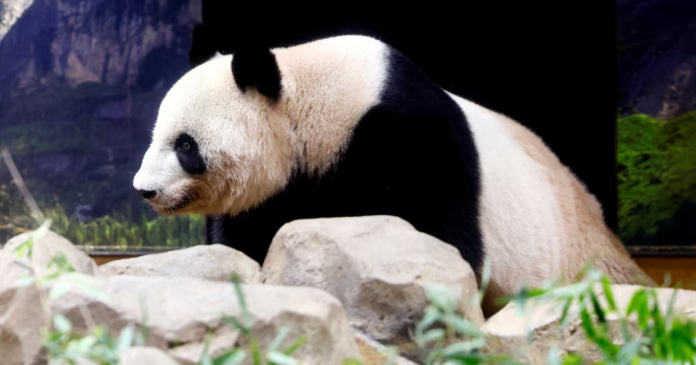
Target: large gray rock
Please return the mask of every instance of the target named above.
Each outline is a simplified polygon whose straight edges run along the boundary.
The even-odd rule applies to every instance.
[[[39,276],[46,275],[54,270],[47,268],[52,259],[60,252],[66,255],[67,259],[74,267],[77,272],[86,274],[99,276],[99,270],[95,262],[86,254],[75,246],[68,240],[62,236],[52,231],[48,231],[43,238],[34,243],[32,258],[32,265],[36,269]],[[13,261],[13,252],[16,247],[28,240],[32,232],[26,232],[14,237],[7,241],[4,247],[0,252],[4,264]],[[0,285],[4,284],[9,280],[15,280],[7,275],[2,275],[0,278]],[[13,270],[20,269],[19,265],[12,264]],[[21,269],[22,274],[27,271]],[[3,274],[7,272],[3,270]]]
[[[587,357],[593,363],[601,359],[595,347],[586,341],[584,333],[577,318],[569,323],[566,328],[560,329],[561,308],[553,303],[547,303],[526,307],[524,316],[519,315],[517,306],[512,302],[489,319],[482,328],[488,337],[489,350],[501,354],[506,354],[517,360],[532,364],[546,364],[549,351],[553,347],[562,355],[570,353],[577,353]],[[695,318],[696,302],[696,291],[684,290],[678,290],[674,308],[683,315]],[[635,292],[641,287],[630,285],[613,285],[612,289],[617,306],[621,308],[626,308]],[[663,311],[665,311],[674,289],[659,288],[655,289],[658,295],[658,300]],[[611,333],[615,336],[616,341],[620,341],[620,333],[617,326],[612,326],[616,321],[616,317],[608,314],[607,319],[610,324]],[[601,297],[603,291],[598,287],[597,292]]]
[[[25,233],[14,237],[7,242],[4,249],[0,250],[0,306],[0,353],[2,358],[9,363],[12,358],[17,355],[17,351],[21,351],[22,364],[36,364],[42,361],[45,357],[42,347],[42,341],[40,329],[45,323],[38,291],[34,285],[20,287],[16,286],[17,281],[21,279],[29,273],[27,266],[35,268],[37,275],[42,277],[53,270],[48,268],[48,264],[58,252],[62,252],[73,266],[77,272],[89,275],[98,274],[98,268],[92,259],[74,246],[65,238],[53,232],[49,231],[43,238],[34,243],[32,262],[16,259],[14,249],[29,238],[30,233]],[[4,354],[9,354],[6,358]]]
[[[420,353],[409,334],[421,318],[429,302],[426,296],[426,288],[433,284],[443,285],[458,301],[458,307],[461,314],[477,325],[483,325],[483,316],[480,306],[472,300],[477,292],[476,278],[469,264],[463,260],[457,249],[429,235],[417,231],[408,223],[400,218],[388,216],[299,220],[286,224],[277,233],[273,240],[262,269],[265,283],[274,285],[309,286],[323,289],[334,295],[344,304],[351,325],[379,342],[399,347],[400,351],[410,358],[416,358]]]
[[[162,349],[182,364],[196,364],[202,351],[205,336],[209,333],[213,335],[209,350],[212,357],[236,346],[247,346],[246,339],[231,326],[223,323],[223,315],[241,317],[241,312],[234,286],[226,283],[187,278],[114,276],[106,279],[100,279],[95,288],[108,296],[108,300],[88,296],[77,290],[71,292],[54,302],[51,312],[63,314],[79,329],[87,326],[79,306],[84,305],[90,312],[96,323],[106,324],[115,334],[129,323],[141,323],[144,318],[150,334],[147,346]],[[263,349],[283,327],[287,326],[291,331],[282,346],[287,346],[300,336],[306,336],[307,341],[294,355],[305,364],[341,364],[343,359],[358,357],[359,353],[342,307],[337,299],[323,291],[312,288],[299,288],[258,285],[243,285],[242,289],[251,315],[251,328],[259,337]],[[74,276],[67,276],[58,280],[72,280]]]
[[[162,253],[145,255],[136,258],[117,260],[100,266],[100,271],[106,275],[152,276],[186,277],[197,278],[216,281],[230,281],[230,277],[234,273],[238,274],[241,282],[249,284],[260,283],[261,279],[260,266],[257,262],[240,252],[224,245],[214,244],[212,245],[203,245]]]

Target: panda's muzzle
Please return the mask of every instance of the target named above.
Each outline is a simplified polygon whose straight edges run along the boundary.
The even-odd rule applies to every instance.
[[[180,198],[176,199],[175,203],[167,206],[156,200],[155,199],[158,195],[157,191],[152,190],[144,190],[140,189],[136,191],[140,196],[147,200],[155,209],[163,213],[172,213],[178,210],[182,209],[190,204],[196,197],[192,194],[187,194]]]
[[[187,195],[176,203],[164,209],[171,212],[173,212],[182,209],[191,203],[194,199],[195,198],[191,195]]]

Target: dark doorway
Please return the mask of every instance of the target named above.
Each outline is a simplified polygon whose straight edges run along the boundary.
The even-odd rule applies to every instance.
[[[434,18],[378,17],[371,19],[338,19],[326,16],[309,19],[273,18],[249,18],[239,14],[260,14],[228,8],[223,1],[203,0],[203,25],[195,30],[191,58],[193,64],[204,61],[216,51],[231,53],[243,42],[260,42],[272,47],[292,45],[322,37],[347,33],[371,35],[391,44],[410,58],[443,88],[486,107],[507,115],[527,126],[540,135],[565,164],[569,166],[598,198],[603,205],[607,224],[615,231],[617,224],[617,200],[615,166],[615,132],[616,120],[614,3],[610,1],[600,2],[558,2],[551,6],[526,2],[512,6],[459,6],[451,9],[437,8],[442,12],[465,15],[453,19]]]

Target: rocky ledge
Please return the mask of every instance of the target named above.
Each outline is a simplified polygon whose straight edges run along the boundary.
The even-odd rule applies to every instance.
[[[29,237],[29,233],[10,239],[0,253],[0,364],[45,364],[48,354],[41,331],[49,317],[66,319],[74,333],[86,333],[97,325],[105,326],[115,336],[129,328],[148,332],[144,342],[118,350],[122,364],[198,364],[203,353],[213,357],[256,344],[262,349],[286,348],[302,337],[305,342],[291,355],[302,364],[344,364],[346,359],[357,359],[362,364],[384,364],[387,360],[386,349],[397,349],[401,356],[393,363],[405,365],[421,363],[427,354],[416,340],[416,328],[431,304],[427,288],[436,285],[449,294],[458,317],[485,335],[487,342],[484,352],[507,355],[530,364],[544,364],[551,346],[563,353],[593,353],[575,322],[559,331],[559,314],[544,306],[536,307],[521,319],[513,303],[485,321],[477,299],[478,288],[474,272],[453,247],[417,230],[402,219],[388,216],[302,220],[288,223],[277,232],[265,262],[261,266],[237,250],[221,245],[203,245],[166,253],[116,261],[99,267],[86,255],[61,236],[50,231],[32,245],[30,262],[17,256],[17,250]],[[676,309],[696,308],[696,292],[678,291]],[[39,277],[52,276],[58,266],[68,271],[42,286],[23,283],[32,272]],[[624,306],[637,287],[613,286],[617,303]],[[660,289],[657,297],[666,302],[674,290]],[[240,279],[236,285],[228,279],[234,275]],[[247,333],[258,336],[251,340]],[[530,333],[536,338],[528,342]]]

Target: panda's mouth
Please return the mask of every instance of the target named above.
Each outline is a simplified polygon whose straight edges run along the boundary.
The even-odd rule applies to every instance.
[[[167,207],[163,208],[163,210],[168,212],[171,213],[182,209],[189,205],[195,198],[193,195],[186,195],[186,196],[180,199],[174,204]]]

